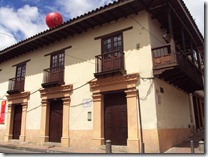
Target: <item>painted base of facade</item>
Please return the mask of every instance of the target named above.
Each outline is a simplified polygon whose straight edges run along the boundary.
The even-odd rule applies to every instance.
[[[40,130],[27,130],[26,133],[26,138],[25,142],[29,142],[36,143],[36,144],[40,143],[40,136],[39,138],[40,134]]]
[[[6,135],[6,129],[0,129],[0,141],[4,141],[5,133]]]
[[[158,132],[159,142],[160,148],[160,152],[164,152],[170,148],[177,145],[178,144],[179,144],[183,141],[187,139],[191,136],[191,130],[188,128],[182,128],[178,129],[159,129]]]
[[[156,130],[158,129],[153,130],[151,129],[145,130],[144,128],[143,133],[143,134],[145,149],[145,153],[162,153],[174,146],[175,146],[180,143],[187,139],[191,136],[191,132],[189,128],[181,128],[177,129],[162,129]]]
[[[144,129],[143,132],[143,140],[145,149],[145,153],[162,153],[174,146],[189,138],[191,136],[191,132],[190,129],[186,128],[183,128],[179,129],[158,129],[160,130],[154,129]],[[71,138],[66,140],[70,146],[68,147],[71,147],[95,149],[101,148],[103,144],[98,145],[94,145],[94,140],[92,135],[93,131],[91,130],[86,131],[82,130],[71,130],[69,133]],[[47,142],[43,143],[42,142],[40,136],[40,130],[26,130],[25,142],[41,145],[47,145]],[[126,145],[126,149],[128,153],[131,153],[136,151],[134,148],[139,145],[139,147],[141,146],[140,142],[142,142],[138,139],[139,140],[132,140],[128,139],[127,142],[128,148]],[[6,130],[1,130],[0,140],[3,141]],[[62,145],[63,141],[59,144]],[[20,138],[19,142],[22,142]]]
[[[156,129],[143,129],[143,141],[145,149],[145,153],[160,153],[159,146],[158,130]]]

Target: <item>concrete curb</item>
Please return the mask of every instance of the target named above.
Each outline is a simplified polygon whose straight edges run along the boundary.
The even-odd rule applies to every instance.
[[[11,149],[22,150],[27,151],[31,151],[39,153],[60,153],[69,154],[73,153],[73,154],[75,153],[76,155],[76,152],[72,152],[57,150],[51,150],[50,147],[45,149],[43,148],[35,148],[23,146],[10,145],[6,145],[0,144],[0,147],[5,148]]]
[[[4,148],[15,149],[19,150],[32,151],[42,153],[47,153],[47,149],[35,148],[28,147],[24,147],[12,145],[4,145],[0,144],[0,147]]]
[[[58,153],[71,154],[76,154],[78,153],[72,152],[61,151],[55,150],[46,150],[46,153]]]

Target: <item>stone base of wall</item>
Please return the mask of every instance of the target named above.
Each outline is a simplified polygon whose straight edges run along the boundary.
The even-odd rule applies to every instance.
[[[92,140],[93,136],[92,135],[93,130],[82,130],[84,131],[78,130],[71,130],[69,134],[70,136],[70,147],[82,147],[86,148],[90,147],[88,148],[94,147],[92,143],[93,143]]]
[[[170,148],[175,146],[183,141],[187,139],[191,136],[191,130],[188,128],[181,128],[179,129],[158,129],[160,130],[154,129],[143,129],[143,141],[145,149],[145,153],[162,153],[169,149]],[[87,148],[91,149],[94,148],[98,148],[98,147],[93,145],[93,138],[92,134],[93,130],[72,130],[69,132],[70,138],[70,147]],[[26,135],[25,142],[37,144],[41,144],[40,141],[40,130],[26,130]],[[4,141],[4,136],[6,132],[7,131],[2,129],[1,131],[0,129],[0,141]],[[127,152],[130,153],[132,152]]]
[[[178,144],[179,144],[190,137],[191,135],[191,130],[188,128],[180,128],[176,129],[159,129],[158,132],[159,138],[160,152],[164,152],[170,148],[177,145]]]
[[[145,153],[160,153],[159,146],[158,130],[156,129],[143,129],[143,141],[145,149]],[[139,132],[140,134],[140,131]]]
[[[188,128],[180,128],[176,129],[158,129],[160,130],[154,129],[143,129],[143,137],[145,149],[145,153],[162,153],[169,149],[170,148],[179,144],[190,137],[191,135],[191,130]]]
[[[26,135],[25,142],[37,143],[38,145],[40,142],[40,130],[26,130]]]
[[[5,133],[6,135],[6,129],[0,129],[0,141],[4,141]]]

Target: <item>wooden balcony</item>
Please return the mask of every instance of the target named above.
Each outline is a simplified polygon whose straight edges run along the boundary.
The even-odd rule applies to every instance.
[[[17,77],[9,79],[9,84],[7,93],[10,94],[20,93],[24,91],[24,89],[25,77]]]
[[[102,54],[95,57],[96,59],[96,72],[94,74],[95,77],[98,78],[109,76],[116,75],[122,75],[126,73],[124,66],[124,53],[119,51],[114,51],[114,52]]]
[[[52,67],[54,68],[49,68],[44,70],[44,73],[42,87],[45,88],[46,88],[54,86],[60,86],[64,84],[64,67]]]
[[[154,69],[153,67],[154,72],[154,76],[165,81],[170,84],[188,93],[191,93],[197,90],[202,90],[203,88],[202,74],[195,64],[191,62],[190,58],[182,52],[178,50],[174,54],[171,48],[172,47],[168,44],[163,46],[155,48],[152,49],[153,63]]]

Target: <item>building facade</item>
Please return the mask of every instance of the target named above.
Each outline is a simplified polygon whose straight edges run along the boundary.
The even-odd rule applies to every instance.
[[[6,107],[2,117],[3,121],[0,125],[0,141],[16,140],[22,142],[30,142],[38,144],[46,144],[50,142],[60,143],[62,147],[100,147],[105,144],[106,140],[110,139],[113,145],[121,146],[130,153],[140,153],[144,148],[146,153],[160,153],[188,138],[193,132],[204,127],[204,103],[203,80],[204,40],[184,3],[180,0],[170,0],[165,3],[161,0],[149,1],[128,0],[124,1],[120,0],[71,20],[59,26],[52,28],[5,49],[0,52],[0,100]]]

